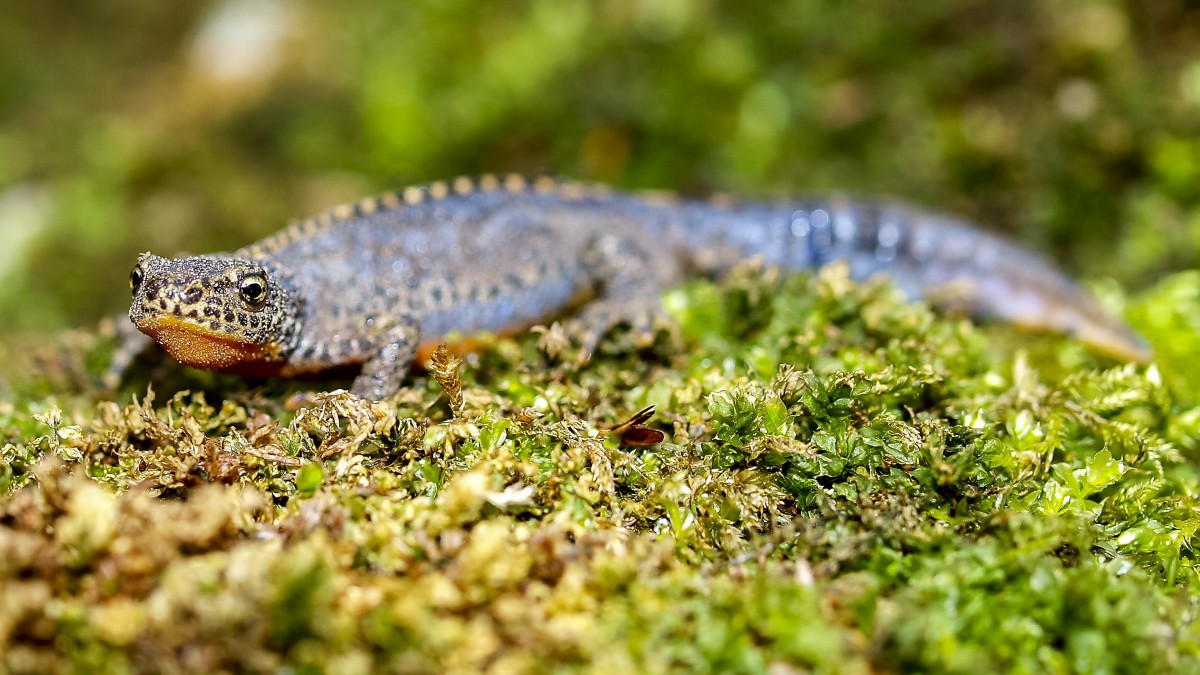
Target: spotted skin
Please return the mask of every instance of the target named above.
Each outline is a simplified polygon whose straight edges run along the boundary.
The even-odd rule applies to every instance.
[[[1035,329],[1074,333],[1096,348],[1126,359],[1145,359],[1149,353],[1141,339],[1047,262],[998,238],[954,220],[899,205],[844,201],[738,204],[726,200],[692,201],[611,193],[603,188],[520,178],[488,176],[412,187],[334,209],[235,252],[173,259],[143,253],[131,277],[133,324],[185,364],[244,373],[291,375],[349,364],[363,364],[353,392],[379,400],[395,394],[420,346],[451,333],[508,332],[545,321],[588,296],[592,298],[568,325],[586,355],[605,331],[624,321],[642,338],[662,312],[662,290],[693,273],[718,275],[751,256],[783,268],[806,269],[844,260],[856,279],[887,272],[908,295]]]

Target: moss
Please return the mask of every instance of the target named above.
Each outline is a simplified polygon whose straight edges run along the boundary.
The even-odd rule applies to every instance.
[[[1144,368],[1105,362],[1063,338],[1028,338],[1002,326],[979,327],[905,303],[885,281],[854,285],[837,266],[813,276],[782,276],[747,267],[723,283],[695,282],[667,298],[680,326],[640,353],[618,332],[586,367],[537,350],[538,336],[485,341],[483,352],[460,362],[447,354],[434,375],[416,377],[392,403],[370,403],[334,391],[289,414],[278,398],[232,384],[217,407],[206,394],[145,395],[126,405],[85,397],[4,408],[4,496],[0,500],[0,652],[10,670],[330,670],[529,669],[762,671],[785,666],[823,671],[924,670],[947,672],[1144,672],[1195,668],[1198,644],[1189,609],[1198,582],[1194,551],[1200,476],[1190,463],[1196,418],[1187,378],[1167,360]],[[659,445],[626,445],[609,429],[650,403],[658,407],[648,424],[665,433]],[[1134,300],[1135,317],[1159,315],[1185,274]],[[156,385],[161,391],[188,384],[188,372],[177,369]]]

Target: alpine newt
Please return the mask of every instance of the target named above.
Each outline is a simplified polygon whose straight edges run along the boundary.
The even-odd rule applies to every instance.
[[[486,176],[404,189],[331,210],[234,252],[170,259],[142,253],[131,275],[131,322],[185,365],[247,374],[288,376],[348,364],[362,364],[352,391],[371,400],[389,397],[398,390],[420,346],[454,332],[511,331],[553,318],[587,295],[592,298],[568,324],[586,354],[609,328],[624,322],[643,337],[663,311],[660,298],[665,288],[692,273],[718,275],[754,255],[768,265],[801,270],[844,260],[855,279],[886,272],[908,296],[934,301],[950,297],[958,308],[1034,329],[1074,334],[1091,347],[1124,359],[1145,360],[1149,354],[1146,343],[1074,283],[1038,256],[957,220],[897,204],[834,200],[772,204],[650,199],[572,183]]]

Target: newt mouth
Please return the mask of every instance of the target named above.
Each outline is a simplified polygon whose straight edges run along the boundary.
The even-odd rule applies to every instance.
[[[213,331],[209,328],[174,317],[153,317],[137,323],[138,329],[150,336],[164,348],[170,355],[183,364],[200,369],[222,370],[249,363],[272,361],[279,353],[275,344],[257,344]]]

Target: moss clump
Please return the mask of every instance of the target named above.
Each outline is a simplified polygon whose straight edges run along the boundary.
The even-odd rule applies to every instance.
[[[161,403],[152,393],[125,405],[86,396],[0,407],[0,662],[6,670],[185,671],[301,669],[324,672],[551,669],[756,672],[787,667],[832,672],[915,670],[946,672],[1157,672],[1200,668],[1192,610],[1199,582],[1193,545],[1200,511],[1200,474],[1192,465],[1200,417],[1186,372],[1168,355],[1197,349],[1197,333],[1177,325],[1161,365],[1139,367],[1102,362],[1063,338],[1022,336],[1007,327],[980,327],[901,302],[886,281],[854,284],[835,266],[815,276],[784,276],[747,267],[723,283],[696,282],[666,298],[679,326],[639,353],[621,332],[610,337],[586,367],[538,349],[538,336],[491,341],[462,365],[445,353],[431,376],[416,376],[393,402],[368,403],[339,392],[319,394],[294,413],[283,402],[304,383],[272,383],[266,390],[170,368],[156,391],[180,391]],[[1200,286],[1185,274],[1134,300],[1132,315],[1144,326],[1159,326],[1184,312],[1180,289]],[[664,442],[626,445],[608,429],[650,404]]]

